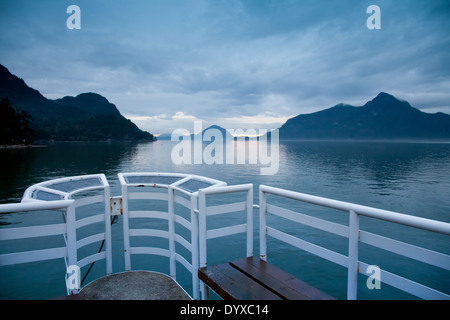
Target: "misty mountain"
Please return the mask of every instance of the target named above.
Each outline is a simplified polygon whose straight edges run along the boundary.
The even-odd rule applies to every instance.
[[[222,138],[222,142],[228,141],[232,141],[236,138],[232,136],[228,130],[224,128],[217,125],[212,125],[202,131],[201,134],[201,139],[207,141],[211,141],[210,139],[214,140],[215,138],[213,137],[205,136],[205,133],[212,134],[210,135],[215,135],[219,134]],[[191,134],[191,138],[196,138],[194,137],[198,135],[201,133],[196,133],[198,134]]]
[[[194,134],[194,133],[190,134],[190,138],[193,139],[197,136],[198,137],[200,136],[202,141],[205,137],[205,141],[211,141],[206,139],[208,139],[209,138],[204,136],[206,132],[210,131],[209,132],[209,134],[217,134],[219,133],[221,135],[224,142],[228,139],[228,141],[235,140],[236,138],[232,136],[228,130],[224,128],[217,125],[212,125],[207,128],[203,129],[201,133]],[[172,133],[166,133],[158,136],[158,140],[171,140],[172,138]],[[211,139],[214,140],[214,138]]]
[[[429,114],[412,107],[408,102],[400,100],[389,94],[381,92],[372,100],[368,102],[363,106],[357,107],[345,104],[339,104],[331,108],[309,114],[302,114],[288,120],[279,130],[280,139],[400,139],[450,139],[450,115],[442,113]]]

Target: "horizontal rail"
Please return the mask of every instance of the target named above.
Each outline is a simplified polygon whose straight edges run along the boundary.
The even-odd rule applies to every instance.
[[[208,188],[213,187],[226,185],[225,182],[213,179],[191,174],[170,173],[150,172],[133,172],[131,173],[119,173],[118,175],[119,181],[122,186],[131,187],[151,187],[158,188],[171,189],[176,190],[181,193],[189,196],[198,194],[198,191],[193,192],[186,190],[181,187],[182,184],[191,180],[194,180],[211,184]],[[133,183],[125,181],[127,177],[150,177],[154,177],[170,177],[179,178],[179,179],[169,184],[164,183],[140,182]]]
[[[77,241],[77,249],[88,245],[93,243],[105,240],[105,233],[101,233],[86,237]]]
[[[449,300],[450,296],[444,293],[411,280],[392,273],[385,270],[380,269],[380,278],[384,280],[382,281],[387,284],[397,288],[403,291],[416,296],[423,299],[432,300]],[[360,261],[359,263],[360,269],[365,270],[370,266],[365,263]]]
[[[190,191],[183,189],[175,185],[176,186],[170,186],[169,188],[173,190],[175,190],[180,193],[187,196],[191,196],[193,194]],[[188,179],[184,179],[178,182],[183,182],[188,181]],[[193,193],[195,194],[198,192]]]
[[[191,204],[190,200],[187,199],[178,195],[174,195],[174,202],[179,204],[185,207],[186,208],[190,209],[191,208]]]
[[[267,227],[267,235],[289,244],[293,246],[306,251],[327,260],[335,263],[342,266],[347,267],[348,263],[348,257],[333,251],[314,244],[298,238],[270,227]]]
[[[130,248],[131,254],[142,254],[157,255],[166,257],[170,258],[170,251],[166,249],[150,247],[132,247]]]
[[[237,225],[226,227],[220,228],[207,230],[206,233],[206,239],[211,239],[226,236],[232,235],[240,233],[243,233],[247,231],[247,225],[245,224],[239,224],[241,225]]]
[[[128,193],[128,198],[131,200],[139,200],[137,199],[144,200],[158,200],[167,201],[168,199],[167,193],[157,192],[132,192]]]
[[[341,201],[315,196],[291,191],[272,187],[264,185],[260,185],[260,191],[267,193],[282,196],[288,198],[335,209],[343,211],[353,211],[357,214],[378,219],[396,223],[434,232],[450,235],[450,223],[443,222],[415,216],[369,207]]]
[[[212,206],[207,207],[206,210],[206,215],[208,216],[217,215],[221,214],[226,213],[236,212],[246,210],[247,206],[247,204],[244,200],[243,202],[239,202],[227,204]]]
[[[95,196],[91,196],[78,199],[75,200],[75,205],[74,203],[75,208],[91,204],[104,202],[104,196],[102,195],[97,195]]]
[[[192,247],[191,243],[190,243],[180,235],[176,234],[175,235],[175,241],[180,244],[189,251],[192,252]]]
[[[322,230],[331,233],[348,238],[349,234],[349,227],[340,224],[317,218],[307,215],[303,214],[287,209],[282,208],[271,204],[266,204],[267,212],[289,220]]]
[[[174,217],[174,222],[178,223],[183,226],[187,229],[191,231],[192,227],[191,229],[192,225],[191,222],[190,222],[184,218],[180,216],[176,215]]]
[[[450,256],[441,253],[392,239],[364,231],[360,229],[359,234],[360,236],[359,241],[363,243],[389,251],[406,257],[432,265],[448,270],[450,270]]]
[[[35,199],[31,196],[38,191],[42,191],[48,193],[61,196],[61,199],[68,199],[69,196],[67,192],[65,192],[46,187],[47,186],[33,186],[31,191],[30,189],[30,191],[29,196],[28,193],[26,197],[21,200],[23,200],[28,201],[26,200],[36,201],[40,201],[39,199]],[[27,199],[28,196],[31,198],[32,199]]]
[[[97,215],[91,216],[77,220],[75,224],[75,228],[77,229],[92,224],[102,222],[104,223],[105,215],[103,214],[99,214]]]
[[[14,253],[4,254],[0,255],[0,266],[12,265],[17,264],[47,260],[62,258],[67,258],[67,247],[58,247],[60,248],[43,249],[39,250],[29,251]]]
[[[204,194],[206,195],[223,194],[239,192],[248,191],[254,186],[251,184],[240,184],[242,185],[222,186],[217,186],[213,188],[211,188],[201,189]]]
[[[180,262],[187,270],[192,270],[192,264],[187,261],[183,256],[177,253],[175,253],[175,257],[176,261]]]
[[[402,242],[365,231],[361,230],[359,232],[359,241],[397,254],[446,269],[450,271],[450,256],[437,252]],[[324,231],[348,238],[349,236],[349,228],[346,226],[310,216],[269,204],[266,204],[267,212],[292,221]]]
[[[93,174],[89,175],[85,175],[69,177],[59,178],[35,184],[26,189],[23,196],[22,201],[40,201],[33,198],[33,193],[38,190],[49,192],[53,194],[61,195],[65,199],[71,199],[73,195],[82,192],[101,189],[109,189],[109,184],[104,174]],[[57,190],[57,188],[53,188],[53,186],[58,185],[62,183],[74,182],[81,181],[94,178],[99,179],[100,184],[96,185],[86,186],[81,186],[72,190],[65,191]]]
[[[29,211],[53,210],[63,210],[67,208],[74,203],[74,200],[59,200],[55,201],[51,201],[47,202],[41,201],[33,201],[17,203],[9,204],[0,204],[0,213],[28,212]]]
[[[130,236],[139,237],[145,236],[146,237],[157,237],[162,238],[169,239],[169,232],[163,230],[153,229],[129,229],[129,234]]]
[[[144,211],[132,210],[134,211],[129,211],[129,217],[132,218],[148,218],[168,220],[168,214],[167,212],[159,211]]]
[[[104,250],[103,252],[97,253],[89,256],[82,259],[77,262],[77,265],[81,268],[96,261],[107,258],[106,257],[106,253]]]
[[[66,231],[66,224],[55,224],[53,225],[36,226],[13,228],[7,228],[1,229],[0,234],[0,241],[5,240],[10,240],[31,238],[35,237],[50,236],[64,234]]]

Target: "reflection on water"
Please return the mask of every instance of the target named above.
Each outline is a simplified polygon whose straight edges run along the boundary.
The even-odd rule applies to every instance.
[[[169,141],[159,141],[154,143],[60,143],[42,147],[15,149],[0,149],[2,184],[0,188],[0,202],[18,201],[27,186],[41,181],[65,176],[98,173],[104,173],[111,180],[117,180],[116,174],[120,172],[133,171],[153,171],[193,173],[227,181],[230,184],[252,182],[257,185],[263,183],[298,191],[351,201],[359,200],[362,194],[367,194],[370,203],[378,198],[395,194],[401,197],[418,192],[424,196],[430,196],[434,194],[437,201],[447,197],[445,191],[449,189],[450,155],[450,144],[342,142],[280,142],[280,167],[277,175],[260,176],[261,164],[223,164],[217,165],[173,164],[170,157],[172,149],[176,143]],[[355,199],[354,188],[358,190],[359,196]]]
[[[360,142],[291,142],[283,144],[281,157],[284,161],[280,166],[281,175],[277,178],[282,181],[284,188],[293,188],[291,176],[297,176],[295,190],[338,199],[392,210],[449,221],[450,217],[446,214],[433,214],[437,207],[447,210],[450,206],[448,194],[450,187],[450,144],[445,144]],[[429,210],[432,205],[434,210]]]
[[[136,144],[108,142],[94,143],[79,143],[57,143],[46,146],[12,149],[0,149],[0,157],[1,161],[0,172],[2,179],[2,183],[0,187],[0,200],[2,203],[9,202],[16,202],[21,198],[25,188],[35,183],[51,179],[68,176],[99,173],[103,173],[107,174],[116,170],[124,158],[129,158],[133,156]]]

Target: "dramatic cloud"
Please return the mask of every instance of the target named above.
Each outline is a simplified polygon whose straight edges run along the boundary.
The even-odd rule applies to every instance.
[[[49,99],[86,92],[96,92],[103,95],[118,107],[120,111],[144,129],[154,133],[169,132],[176,128],[191,128],[193,119],[234,128],[277,128],[290,117],[330,107],[341,102],[360,105],[384,90],[426,111],[450,113],[450,33],[450,5],[448,1],[397,1],[393,0],[365,1],[261,0],[218,0],[86,1],[29,1],[0,1],[0,62]],[[66,28],[67,6],[75,4],[81,8],[81,30],[70,30]],[[377,4],[381,10],[381,30],[369,30],[366,26],[367,6]]]

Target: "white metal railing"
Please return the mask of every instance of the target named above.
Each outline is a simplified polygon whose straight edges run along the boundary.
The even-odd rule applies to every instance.
[[[0,255],[0,266],[12,265],[17,264],[55,259],[62,258],[67,259],[68,255],[68,247],[58,247],[54,248],[10,253]],[[0,241],[23,239],[27,239],[46,236],[59,235],[64,235],[67,231],[67,226],[65,222],[60,224],[42,225],[36,226],[13,228],[4,228],[0,229]],[[74,200],[59,200],[61,201],[29,203],[3,204],[0,205],[0,213],[28,212],[32,211],[53,210],[67,212],[74,212],[68,208],[73,208]]]
[[[138,254],[145,254],[163,256],[169,258],[170,276],[176,280],[176,261],[180,262],[192,275],[193,289],[193,298],[198,300],[198,279],[197,274],[194,270],[198,270],[198,232],[196,228],[198,225],[197,216],[192,209],[190,222],[174,212],[174,204],[177,203],[189,209],[195,207],[196,198],[192,195],[190,200],[185,200],[189,203],[188,207],[182,199],[186,199],[175,195],[173,187],[168,187],[167,193],[155,192],[123,192],[122,196],[123,212],[124,249],[125,265],[125,271],[132,271],[131,260],[131,255]],[[163,200],[167,201],[168,207],[168,211],[144,210],[128,210],[129,200]],[[167,221],[167,231],[163,230],[146,228],[130,228],[129,223],[130,219],[138,219],[145,218],[161,219]],[[131,246],[130,237],[156,237],[168,240],[168,249],[156,247],[142,246]],[[190,241],[175,233],[175,223],[181,224],[192,233]],[[176,252],[175,247],[175,242],[180,244],[192,253],[191,262],[187,261],[184,257]],[[189,204],[194,202],[193,206]]]
[[[246,256],[249,257],[253,255],[253,184],[245,184],[241,185],[225,186],[199,190],[199,224],[200,268],[207,266],[207,240],[242,233],[246,233]],[[246,212],[246,219],[245,223],[212,229],[208,229],[207,217],[221,214],[225,214],[240,211]],[[219,205],[207,206],[207,197],[214,195],[244,193],[247,199],[242,202],[236,202]],[[206,297],[205,286],[202,284],[201,290],[203,299]]]
[[[110,189],[106,177],[102,174],[95,174],[55,179],[39,183],[27,188],[20,204],[5,204],[0,206],[0,213],[9,212],[39,211],[46,210],[58,210],[63,211],[64,223],[20,228],[0,228],[0,240],[24,239],[33,237],[55,235],[61,234],[64,238],[67,247],[29,251],[31,252],[5,254],[0,257],[0,265],[13,264],[60,258],[64,258],[66,266],[77,266],[81,268],[102,259],[106,260],[106,274],[112,273],[111,215],[110,210]],[[95,253],[79,259],[78,250],[86,246],[104,240],[105,251]],[[97,203],[103,204],[103,212],[86,217],[77,219],[77,211],[82,207],[92,205]],[[98,223],[104,223],[104,232],[93,234],[83,238],[77,236],[77,230]],[[79,194],[101,189],[103,194],[76,198]],[[71,289],[67,288],[68,294],[74,294],[78,292],[77,288]],[[42,191],[44,200],[38,195]],[[51,200],[45,201],[49,196]],[[63,200],[52,200],[58,198]]]
[[[412,245],[365,231],[359,229],[359,217],[364,216],[444,234],[450,236],[450,224],[442,222],[354,204],[295,192],[277,188],[261,185],[259,193],[260,225],[260,257],[265,260],[267,256],[267,235],[291,245],[348,268],[347,299],[357,299],[357,273],[367,269],[369,265],[358,260],[358,243],[363,243],[396,253],[450,271],[450,256],[434,251]],[[274,226],[268,226],[266,216],[268,214],[272,214],[294,222],[306,225],[344,237],[348,238],[348,256],[327,249],[288,234],[279,230]],[[291,199],[348,212],[350,216],[349,226],[339,224],[300,213],[271,204],[267,202],[267,194]],[[450,299],[449,295],[381,269],[381,275],[383,282],[424,299]]]
[[[176,262],[180,263],[192,274],[193,299],[199,299],[199,281],[197,272],[199,264],[198,224],[197,203],[198,190],[191,190],[185,185],[191,181],[200,185],[207,184],[213,186],[224,185],[224,182],[193,175],[166,173],[119,173],[119,179],[122,190],[122,201],[125,269],[131,271],[131,254],[145,254],[162,256],[169,258],[169,272],[171,277],[176,280]],[[167,211],[149,210],[129,210],[129,200],[162,200],[167,202]],[[167,221],[167,230],[134,228],[130,228],[130,219],[137,218],[153,218]],[[130,241],[130,237],[156,237],[168,240],[168,249],[156,247],[132,247]],[[181,225],[190,232],[190,240],[186,239],[176,232],[176,224]],[[175,209],[175,203],[190,210],[189,220],[179,214]],[[176,242],[182,246],[191,253],[190,261],[176,251]],[[167,192],[157,192],[151,191],[137,192],[136,188],[144,188],[146,187],[167,189]]]
[[[150,254],[169,258],[169,275],[176,279],[176,263],[183,265],[192,275],[193,299],[205,298],[204,286],[200,284],[197,273],[198,268],[207,265],[207,240],[242,233],[246,235],[246,256],[253,256],[253,208],[259,208],[260,258],[267,260],[267,237],[272,237],[347,268],[347,299],[357,299],[357,274],[369,266],[359,259],[359,244],[364,243],[446,270],[450,270],[450,256],[362,230],[359,226],[359,216],[365,216],[422,229],[450,236],[450,224],[446,223],[314,196],[263,185],[259,187],[259,205],[253,204],[253,184],[227,186],[224,182],[193,175],[161,173],[122,173],[118,175],[121,185],[122,196],[110,197],[109,185],[104,175],[91,175],[51,180],[27,188],[22,203],[0,205],[0,213],[49,210],[63,211],[65,219],[64,223],[17,228],[0,228],[0,240],[28,239],[54,235],[63,235],[67,246],[47,249],[0,254],[0,266],[60,258],[66,259],[66,266],[75,265],[82,267],[102,259],[106,260],[106,274],[112,273],[111,216],[122,215],[123,223],[125,269],[131,270],[131,255]],[[281,231],[278,226],[267,222],[266,215],[274,215],[286,220],[316,228],[348,239],[348,256],[309,242]],[[269,194],[274,197],[286,198],[349,212],[349,225],[340,224],[301,213],[279,206],[266,198]],[[450,299],[449,295],[381,269],[383,282],[424,299]],[[230,219],[230,225],[212,228],[208,223],[208,217],[224,215],[244,211],[245,224]],[[148,246],[132,246],[129,239],[140,236],[167,239],[167,249]],[[155,218],[165,222],[166,230],[143,227],[141,223],[135,228],[130,228],[130,220],[141,218]],[[79,259],[77,250],[98,241],[105,241],[106,247],[104,251]],[[163,201],[167,206],[162,211],[150,206],[130,210],[130,203],[142,200]],[[105,223],[101,232],[78,239],[76,230],[95,223]],[[103,205],[101,214],[97,212],[77,219],[77,211],[83,207],[95,204]],[[177,244],[191,253],[187,258],[177,251]],[[185,237],[177,231],[177,226],[182,226],[191,234]],[[41,196],[61,200],[42,201]],[[221,204],[207,199],[218,197]],[[232,200],[219,197],[230,194]],[[95,190],[100,190],[103,194],[93,194]],[[78,290],[67,290],[70,295]],[[246,200],[235,200],[244,196]],[[178,206],[184,209],[181,213]]]

